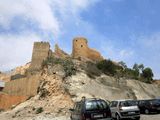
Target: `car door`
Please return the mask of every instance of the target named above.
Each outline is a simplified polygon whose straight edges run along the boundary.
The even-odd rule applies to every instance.
[[[81,104],[79,103],[77,103],[74,110],[74,120],[81,120],[81,109],[80,111],[81,107]]]
[[[143,112],[144,112],[145,108],[145,101],[140,101],[138,106],[139,106],[140,111]]]
[[[117,106],[118,102],[116,101],[112,101],[110,105],[111,113],[113,118],[117,117],[115,115],[117,110]]]
[[[72,120],[76,120],[77,119],[76,116],[76,111],[77,103],[75,103],[73,110],[71,114]]]

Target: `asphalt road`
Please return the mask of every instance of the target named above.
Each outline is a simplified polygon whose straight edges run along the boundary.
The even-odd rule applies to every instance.
[[[160,114],[153,114],[149,115],[141,115],[141,119],[139,120],[160,120]]]

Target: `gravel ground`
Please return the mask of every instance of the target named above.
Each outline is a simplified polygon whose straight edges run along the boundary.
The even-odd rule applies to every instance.
[[[151,115],[141,115],[141,120],[160,120],[160,114],[153,114]]]
[[[141,119],[139,120],[160,120],[160,114],[156,114],[152,115],[141,115]],[[31,119],[34,120],[70,120],[70,119],[63,116],[64,117],[50,118],[42,117],[38,117],[35,119]]]
[[[150,115],[141,115],[141,119],[139,120],[160,120],[160,114],[154,114]],[[63,117],[65,116],[55,118],[47,117],[43,117],[45,116],[41,117],[37,117],[31,120],[70,120],[69,117]]]

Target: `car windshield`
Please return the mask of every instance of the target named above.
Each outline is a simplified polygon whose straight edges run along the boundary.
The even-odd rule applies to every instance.
[[[101,100],[90,100],[92,101],[87,101],[86,104],[86,110],[90,111],[91,110],[103,110],[108,108],[108,105],[105,101]]]
[[[137,104],[137,102],[135,101],[129,100],[131,101],[124,101],[120,102],[120,106],[124,107],[131,106],[136,106]]]
[[[160,100],[156,99],[151,101],[150,102],[150,103],[156,105],[160,105]]]

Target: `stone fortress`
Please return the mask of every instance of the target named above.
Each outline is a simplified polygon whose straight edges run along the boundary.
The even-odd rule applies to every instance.
[[[103,58],[100,54],[100,53],[95,50],[88,47],[88,42],[86,38],[80,37],[76,37],[78,38],[74,38],[73,42],[73,46],[72,57],[75,58],[83,57],[84,58],[89,58],[87,59],[98,61],[103,60]]]
[[[46,59],[47,59],[47,57],[55,56],[61,58],[70,58],[68,57],[75,59],[86,59],[90,60],[97,61],[103,60],[103,58],[100,53],[93,49],[89,48],[87,39],[83,37],[77,37],[73,39],[73,45],[72,54],[70,55],[65,52],[59,48],[59,47],[56,43],[54,53],[50,48],[50,44],[47,42],[36,42],[34,43],[32,57],[30,69],[32,70],[36,70],[41,69],[42,62]]]
[[[0,93],[0,109],[8,109],[12,107],[12,106],[20,103],[24,101],[30,97],[36,95],[37,93],[40,82],[40,79],[41,75],[39,74],[34,74],[37,70],[41,70],[43,61],[52,56],[64,59],[69,58],[75,59],[86,60],[99,61],[103,59],[99,52],[88,47],[88,42],[86,38],[80,37],[75,37],[73,41],[73,48],[71,56],[59,48],[59,47],[56,43],[54,53],[50,48],[50,44],[47,42],[35,42],[33,46],[33,50],[31,62],[29,66],[24,70],[27,72],[13,74],[13,76],[7,77],[7,82],[5,82],[5,86],[1,92]]]

